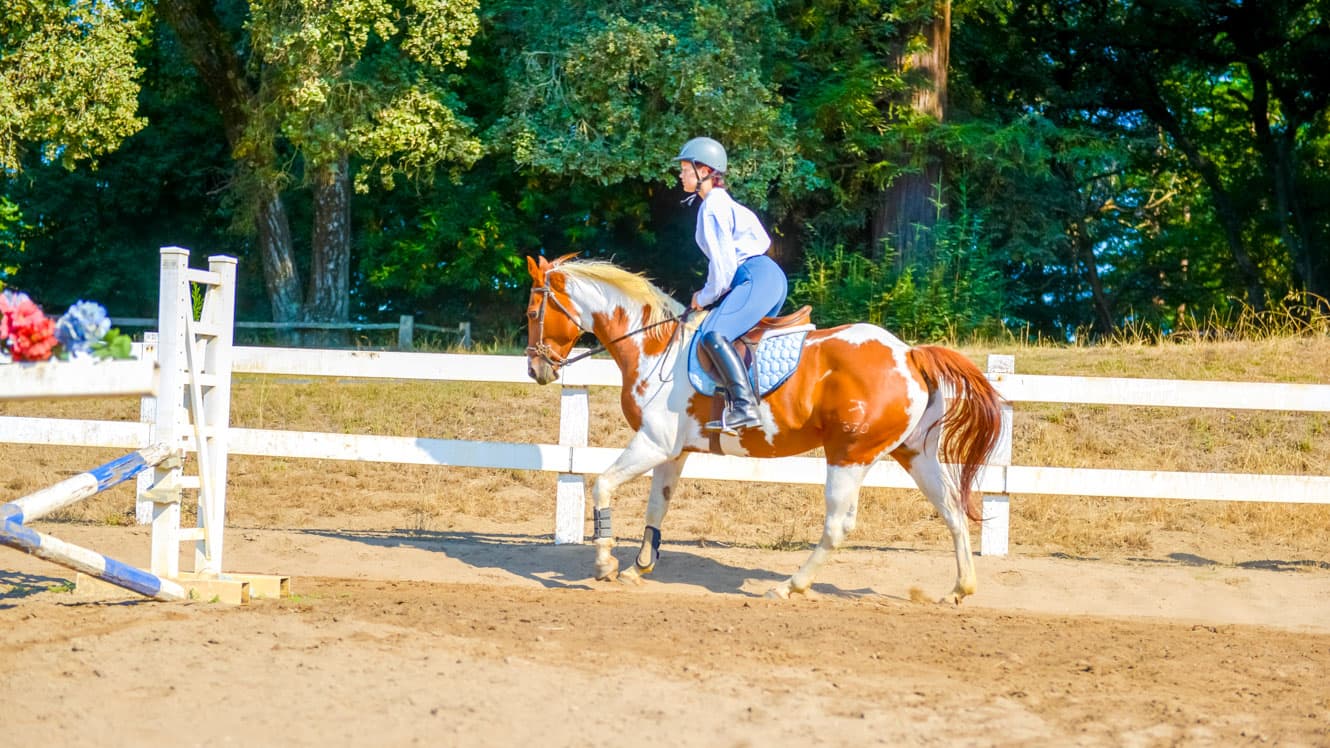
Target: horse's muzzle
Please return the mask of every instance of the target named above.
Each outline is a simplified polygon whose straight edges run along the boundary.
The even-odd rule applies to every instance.
[[[529,359],[528,368],[528,375],[539,384],[544,385],[554,381],[559,377],[557,369],[544,359],[534,358]]]

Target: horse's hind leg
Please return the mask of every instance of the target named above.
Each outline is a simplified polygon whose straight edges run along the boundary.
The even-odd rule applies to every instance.
[[[810,556],[794,575],[769,591],[766,596],[786,598],[792,593],[804,593],[811,585],[817,571],[835,549],[839,547],[855,525],[860,487],[871,465],[852,465],[838,466],[828,465],[825,491],[826,511],[823,535]]]
[[[937,458],[936,437],[929,439],[924,451],[910,458],[900,453],[893,454],[913,478],[921,490],[939,513],[950,531],[953,539],[957,568],[957,577],[953,590],[939,601],[958,604],[967,596],[974,594],[977,588],[977,578],[973,561],[967,518],[959,502],[959,491],[954,481]]]
[[[646,510],[644,534],[641,548],[633,566],[620,573],[619,580],[628,583],[641,583],[641,576],[652,572],[659,555],[659,547],[661,540],[660,529],[669,507],[669,502],[682,470],[687,455],[683,454],[678,457],[658,465],[653,471],[651,488]]]

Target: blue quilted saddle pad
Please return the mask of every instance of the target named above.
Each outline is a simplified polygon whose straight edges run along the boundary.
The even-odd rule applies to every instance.
[[[765,396],[785,382],[797,367],[809,329],[799,329],[785,333],[769,334],[762,338],[756,349],[753,363],[749,369],[750,378],[754,383],[759,396]],[[720,385],[704,371],[698,359],[699,335],[695,335],[690,339],[688,355],[688,373],[690,381],[698,393],[711,396]]]

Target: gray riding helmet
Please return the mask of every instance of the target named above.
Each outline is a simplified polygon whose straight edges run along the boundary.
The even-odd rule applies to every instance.
[[[718,173],[726,173],[728,164],[725,149],[720,143],[710,137],[696,137],[686,142],[678,155],[672,160],[696,162],[708,166]]]

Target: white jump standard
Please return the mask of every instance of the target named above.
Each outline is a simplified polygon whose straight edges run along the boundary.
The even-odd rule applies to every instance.
[[[203,599],[242,604],[253,594],[272,598],[289,594],[289,578],[271,575],[223,574],[222,569],[235,291],[236,259],[224,256],[210,256],[208,270],[189,268],[189,250],[165,246],[160,253],[158,328],[155,345],[145,342],[139,361],[104,362],[78,361],[0,367],[0,385],[12,380],[17,387],[0,389],[0,400],[105,396],[141,396],[142,432],[128,446],[150,446],[0,507],[0,543],[76,570],[97,579],[161,600]],[[152,522],[149,572],[38,532],[23,524],[139,475],[136,515],[142,523]],[[197,526],[181,527],[181,504],[186,490],[197,491]],[[195,545],[193,571],[180,569],[180,544]],[[184,458],[189,451],[196,454],[197,475],[185,475]],[[195,286],[202,290],[202,304],[195,319]]]

